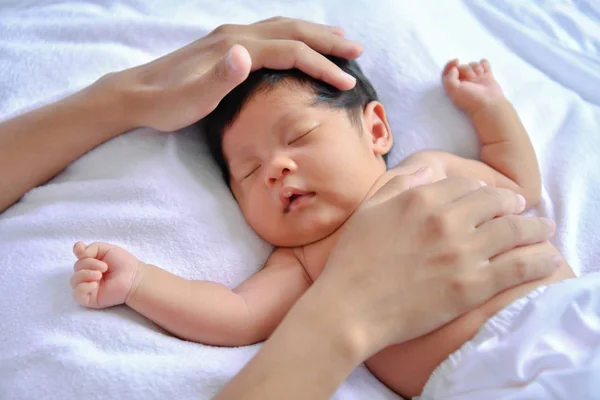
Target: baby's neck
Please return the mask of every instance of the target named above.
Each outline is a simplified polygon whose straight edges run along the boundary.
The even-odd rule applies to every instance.
[[[367,193],[361,204],[363,203],[371,197],[397,174],[398,173],[393,173],[393,170],[388,170],[382,174],[376,179],[371,188]]]

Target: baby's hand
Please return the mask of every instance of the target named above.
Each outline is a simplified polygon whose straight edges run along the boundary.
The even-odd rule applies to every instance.
[[[442,75],[443,84],[453,103],[471,115],[471,116],[482,108],[494,103],[499,100],[505,99],[503,93],[498,83],[493,76],[489,62],[483,58],[480,62],[473,62],[469,64],[459,65],[458,60],[454,59],[447,64],[444,69]]]
[[[74,265],[74,272],[70,280],[73,291],[73,298],[80,304],[87,307],[99,309],[124,304],[137,274],[143,263],[127,251],[117,246],[99,242],[92,243],[88,246],[81,242],[77,242],[74,246],[73,251],[78,260]]]

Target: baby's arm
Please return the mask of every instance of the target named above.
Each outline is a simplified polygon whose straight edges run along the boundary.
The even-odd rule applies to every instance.
[[[463,176],[482,180],[492,186],[509,188],[523,195],[529,207],[538,203],[541,195],[541,178],[536,155],[530,140],[516,112],[503,93],[493,76],[489,63],[485,60],[467,65],[461,65],[455,60],[448,63],[443,73],[443,84],[453,102],[470,116],[482,145],[480,156],[481,162],[465,159],[445,152],[433,152],[430,156],[441,164],[448,176]]]
[[[211,345],[236,346],[251,344],[266,339],[272,332],[295,302],[309,287],[310,281],[303,267],[291,249],[276,249],[262,270],[233,290],[219,283],[207,281],[190,281],[172,274],[153,265],[144,264],[124,250],[116,246],[101,244],[109,247],[108,251],[88,251],[81,245],[75,252],[79,259],[78,263],[86,263],[87,268],[93,269],[91,258],[98,266],[97,270],[102,271],[102,264],[108,267],[94,286],[86,279],[73,277],[74,296],[81,304],[94,308],[101,308],[124,303],[180,338]],[[109,286],[116,283],[110,279],[117,279],[130,266],[137,270],[133,277],[127,273],[119,285],[122,290],[117,297],[109,301],[100,297],[116,291]],[[78,268],[76,263],[76,270],[84,272],[86,268]],[[87,285],[82,289],[78,289],[78,285]]]

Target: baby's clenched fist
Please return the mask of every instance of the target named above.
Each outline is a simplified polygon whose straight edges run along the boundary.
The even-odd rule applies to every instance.
[[[134,256],[122,248],[114,245],[100,242],[95,242],[87,246],[82,242],[78,242],[73,246],[73,251],[78,260],[74,263],[74,272],[70,280],[73,291],[73,297],[79,304],[91,308],[101,309],[125,303],[137,274],[144,264]]]

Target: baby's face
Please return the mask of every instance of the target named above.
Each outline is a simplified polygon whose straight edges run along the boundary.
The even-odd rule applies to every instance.
[[[374,154],[372,137],[367,130],[361,133],[351,122],[345,110],[330,109],[326,105],[312,106],[314,95],[295,86],[280,85],[272,90],[257,94],[244,106],[238,117],[223,136],[223,151],[230,170],[230,185],[246,220],[261,237],[274,245],[289,247],[305,245],[327,237],[339,228],[359,206],[375,182],[386,171],[381,156]]]

